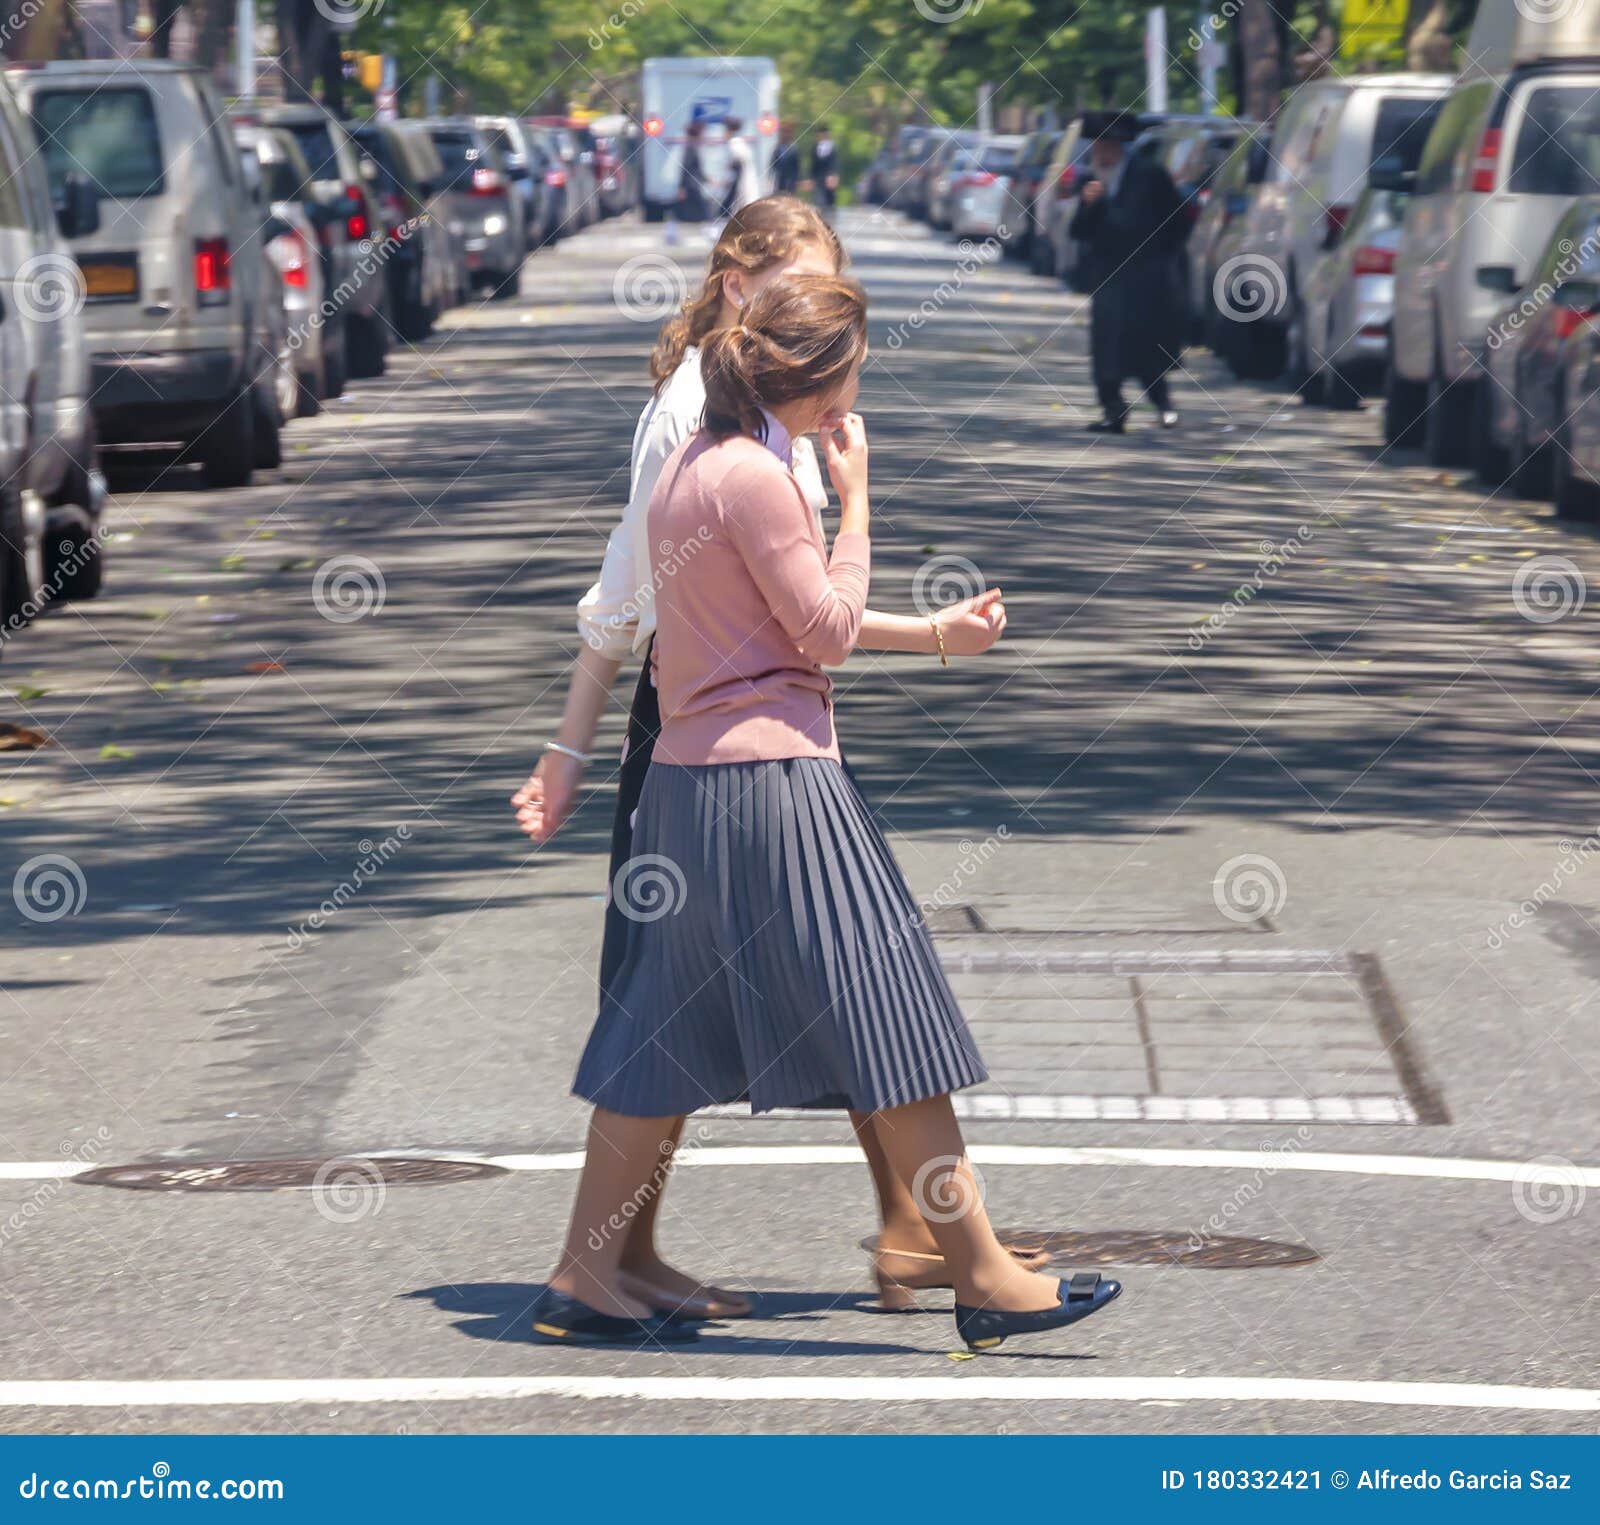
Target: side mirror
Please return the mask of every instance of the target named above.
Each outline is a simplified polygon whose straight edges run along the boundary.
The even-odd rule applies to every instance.
[[[59,229],[63,237],[69,240],[88,236],[97,231],[100,225],[99,195],[94,183],[85,176],[74,172],[64,178],[54,206]]]
[[[1381,157],[1374,163],[1369,174],[1368,185],[1376,191],[1408,193],[1413,189],[1416,179],[1416,169],[1407,169],[1399,155],[1392,154]]]
[[[1482,288],[1501,295],[1510,295],[1519,290],[1514,267],[1507,265],[1480,266],[1476,273],[1476,282]]]

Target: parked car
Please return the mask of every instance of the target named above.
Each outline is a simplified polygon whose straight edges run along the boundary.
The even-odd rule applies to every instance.
[[[1219,116],[1168,116],[1143,132],[1133,151],[1149,154],[1163,165],[1183,199],[1191,220],[1197,218],[1208,201],[1216,174],[1231,151],[1256,124],[1242,119]]]
[[[27,623],[48,598],[93,598],[103,583],[103,558],[96,531],[105,499],[90,403],[90,364],[80,301],[84,277],[74,262],[68,240],[92,234],[100,214],[96,186],[80,172],[65,173],[53,197],[38,142],[8,82],[0,82],[0,281],[5,293],[0,323],[0,565],[0,640]]]
[[[862,173],[858,181],[858,195],[866,205],[882,205],[886,203],[897,157],[896,144],[892,141],[879,149]]]
[[[595,178],[592,145],[586,146],[586,134],[573,127],[565,117],[542,116],[527,119],[528,125],[543,130],[566,175],[566,223],[562,231],[577,232],[599,220],[600,215],[597,183]]]
[[[1065,272],[1063,247],[1075,202],[1078,184],[1088,165],[1090,141],[1082,132],[1082,116],[1070,120],[1055,141],[1051,157],[1041,176],[1032,209],[1031,219],[1034,230],[1030,245],[1030,266],[1036,274],[1059,277]]]
[[[442,156],[424,122],[405,118],[390,125],[405,149],[412,195],[424,198],[428,215],[424,228],[435,305],[434,317],[467,298],[470,292],[464,247],[452,228],[453,222],[446,188],[447,172]]]
[[[1060,134],[1056,129],[1046,129],[1035,132],[1028,137],[1007,180],[1001,221],[1007,229],[1006,252],[1022,258],[1030,257],[1035,234],[1034,205]]]
[[[351,127],[352,135],[363,156],[362,174],[377,209],[385,251],[384,272],[388,287],[387,306],[400,337],[410,340],[426,338],[439,314],[453,302],[456,283],[454,248],[450,236],[442,186],[445,171],[430,138],[401,122],[368,122]]]
[[[1224,159],[1212,181],[1211,189],[1191,231],[1186,248],[1189,277],[1190,310],[1193,329],[1217,355],[1226,359],[1237,321],[1219,308],[1217,301],[1219,283],[1228,284],[1249,225],[1248,216],[1252,200],[1269,168],[1268,129],[1257,127],[1249,129]]]
[[[245,486],[255,469],[257,425],[274,406],[273,367],[264,363],[256,340],[265,264],[240,255],[259,236],[260,222],[232,136],[219,128],[223,109],[208,74],[188,64],[151,60],[61,60],[13,74],[42,143],[53,191],[62,196],[74,176],[86,177],[99,194],[99,223],[70,240],[83,275],[95,421],[102,444],[178,444],[213,486]]]
[[[288,130],[294,135],[310,167],[317,199],[331,215],[319,225],[330,252],[331,274],[327,296],[337,310],[329,322],[342,322],[346,365],[349,376],[366,377],[383,373],[390,331],[385,312],[386,283],[377,235],[379,212],[361,173],[361,156],[347,126],[313,103],[273,106],[259,115],[264,124]],[[337,357],[329,371],[329,394],[336,396],[343,390],[344,373]]]
[[[909,212],[915,211],[912,198],[919,185],[918,175],[928,154],[936,146],[941,129],[927,124],[909,124],[899,129],[892,163],[886,175],[885,190],[885,204],[892,208]]]
[[[963,130],[947,133],[924,168],[923,215],[931,226],[942,229],[950,226],[949,192],[951,181],[958,165],[965,165],[979,145],[979,134]]]
[[[1234,330],[1231,360],[1238,374],[1270,378],[1282,372],[1288,359],[1287,340],[1315,262],[1337,242],[1374,165],[1449,88],[1449,76],[1433,74],[1378,74],[1363,76],[1318,78],[1300,87],[1286,101],[1273,125],[1267,171],[1252,198],[1237,253],[1257,267],[1274,294],[1268,310]]]
[[[535,160],[542,160],[542,154],[532,145],[532,133],[516,119],[508,117],[480,116],[475,122],[498,154],[509,180],[513,199],[521,215],[526,248],[536,247],[545,240],[544,218],[549,197],[542,175],[535,176]]]
[[[632,209],[639,201],[639,157],[641,136],[632,120],[624,115],[617,114],[593,120],[588,126],[594,147],[594,167],[597,179],[597,191],[603,216],[615,216]]]
[[[996,136],[990,138],[978,149],[966,155],[951,181],[948,193],[950,225],[957,237],[997,238],[1004,233],[1003,220],[1010,177],[1026,140],[1020,136]]]
[[[1396,258],[1395,303],[1384,425],[1389,443],[1421,444],[1436,464],[1463,464],[1468,458],[1488,325],[1505,298],[1527,284],[1535,259],[1576,197],[1600,190],[1600,64],[1591,59],[1522,62],[1488,74],[1468,73],[1451,92],[1431,132],[1422,156]]]
[[[526,253],[526,236],[520,209],[514,198],[512,183],[499,156],[483,132],[467,119],[430,120],[426,125],[444,163],[446,191],[453,220],[459,225],[469,279],[473,286],[488,289],[495,300],[509,300],[517,294],[522,263]]]
[[[1555,226],[1525,285],[1496,312],[1485,333],[1485,372],[1477,388],[1479,405],[1471,439],[1473,461],[1484,480],[1496,486],[1510,479],[1526,497],[1551,498],[1555,492],[1558,460],[1572,449],[1568,419],[1573,404],[1585,402],[1594,382],[1586,377],[1594,350],[1592,324],[1600,313],[1600,195],[1579,198]]]

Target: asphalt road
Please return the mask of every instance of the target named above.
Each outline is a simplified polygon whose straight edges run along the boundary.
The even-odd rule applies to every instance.
[[[0,1343],[0,1430],[1593,1431],[1600,1404],[1593,1268],[1600,1256],[1600,1124],[1593,610],[1600,546],[1547,510],[1381,451],[1374,415],[1312,412],[1278,391],[1233,383],[1203,354],[1177,382],[1182,427],[1092,438],[1082,299],[893,217],[847,213],[841,225],[875,309],[864,391],[875,491],[874,606],[905,610],[982,580],[1007,591],[1009,638],[983,661],[858,658],[840,676],[841,734],[939,934],[996,1079],[964,1103],[992,1214],[1004,1224],[1093,1236],[1128,1290],[1119,1306],[1069,1334],[958,1362],[947,1311],[884,1317],[865,1298],[870,1200],[841,1118],[703,1119],[670,1200],[666,1241],[682,1264],[761,1294],[759,1315],[669,1354],[552,1350],[528,1343],[526,1306],[558,1247],[584,1115],[566,1089],[591,1016],[611,796],[604,767],[572,826],[546,851],[526,852],[505,804],[553,727],[576,638],[570,615],[619,509],[660,291],[694,275],[704,244],[665,248],[659,228],[609,224],[531,260],[519,302],[472,309],[290,436],[286,466],[236,495],[123,473],[105,598],[46,617],[0,653],[8,716],[49,733],[48,749],[0,755]],[[343,1162],[348,1191],[125,1190],[69,1178],[138,1161],[205,1169],[278,1159]],[[490,1161],[481,1179],[378,1187],[370,1160],[387,1151]],[[1189,1264],[1140,1264],[1130,1234],[1167,1234]],[[622,688],[602,745],[620,742]]]

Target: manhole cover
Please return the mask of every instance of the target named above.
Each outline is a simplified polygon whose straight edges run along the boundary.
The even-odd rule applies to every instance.
[[[1321,1258],[1311,1247],[1286,1242],[1241,1237],[1207,1236],[1179,1231],[1108,1230],[1091,1232],[997,1229],[1000,1239],[1015,1244],[1038,1244],[1049,1251],[1052,1261],[1079,1267],[1165,1266],[1192,1269],[1232,1269],[1284,1266],[1308,1263]]]
[[[504,1167],[485,1162],[437,1158],[352,1156],[330,1159],[282,1159],[245,1161],[148,1163],[96,1168],[73,1177],[75,1184],[99,1185],[134,1190],[175,1191],[266,1191],[300,1189],[339,1190],[355,1184],[412,1185],[454,1184],[506,1173]]]

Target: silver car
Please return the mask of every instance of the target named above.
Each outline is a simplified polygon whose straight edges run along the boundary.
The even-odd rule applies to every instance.
[[[950,224],[956,236],[987,238],[1005,234],[1004,220],[1010,178],[1026,140],[1023,136],[997,136],[989,139],[977,150],[969,151],[952,178],[949,192]]]

